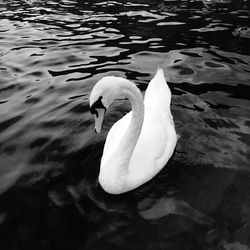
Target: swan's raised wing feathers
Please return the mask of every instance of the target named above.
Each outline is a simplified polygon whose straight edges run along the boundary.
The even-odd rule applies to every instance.
[[[145,93],[144,103],[146,107],[154,108],[162,110],[166,110],[170,109],[171,97],[171,92],[167,84],[165,79],[163,70],[162,69],[158,69],[158,71],[150,82]]]
[[[177,139],[174,127],[166,117],[164,111],[149,110],[146,108],[145,114],[145,118],[140,137],[138,141],[134,151],[129,165],[130,173],[129,178],[131,182],[138,183],[142,184],[149,180],[159,172],[165,165],[171,156],[174,150]]]

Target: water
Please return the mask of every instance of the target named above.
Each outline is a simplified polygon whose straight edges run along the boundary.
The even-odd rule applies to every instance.
[[[109,249],[250,249],[250,97],[250,54],[248,38],[235,37],[232,33],[236,27],[249,25],[249,1],[227,1],[223,4],[214,4],[198,1],[102,1],[60,0],[50,1],[28,0],[0,1],[0,208],[0,249],[36,249]],[[122,76],[134,81],[143,93],[158,66],[163,67],[172,92],[172,110],[179,139],[175,154],[161,173],[148,183],[129,193],[117,196],[107,195],[97,183],[100,159],[106,135],[111,125],[129,110],[128,101],[116,101],[106,116],[103,133],[98,137],[93,130],[93,118],[89,112],[88,98],[93,85],[104,75]]]

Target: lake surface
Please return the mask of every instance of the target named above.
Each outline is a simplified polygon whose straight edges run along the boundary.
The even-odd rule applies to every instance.
[[[235,37],[232,33],[237,27],[250,25],[250,1],[227,1],[223,4],[212,4],[208,1],[159,1],[139,0],[123,1],[12,0],[0,2],[0,250],[30,250],[135,249],[166,250],[187,249],[250,250],[250,38]],[[126,100],[115,102],[106,115],[103,132],[99,136],[94,133],[93,118],[89,111],[88,98],[94,84],[105,75],[123,76],[134,82],[144,93],[158,66],[162,67],[172,92],[172,110],[179,138],[175,153],[164,169],[148,183],[133,191],[117,196],[106,194],[98,184],[97,180],[101,155],[107,132],[112,124],[131,108]]]

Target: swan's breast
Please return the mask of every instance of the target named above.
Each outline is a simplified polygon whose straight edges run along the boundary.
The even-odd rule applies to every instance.
[[[131,120],[132,114],[132,112],[129,112],[123,117],[114,124],[111,128],[107,136],[103,152],[103,154],[101,162],[101,166],[105,165],[105,163],[115,151],[120,143],[124,135],[127,130]]]

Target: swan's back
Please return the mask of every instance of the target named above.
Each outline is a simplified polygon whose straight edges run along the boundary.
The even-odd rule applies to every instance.
[[[145,93],[144,103],[146,107],[158,109],[163,110],[170,110],[171,96],[171,92],[166,82],[164,75],[164,73],[162,69],[158,69],[157,72],[154,77],[150,82]]]

